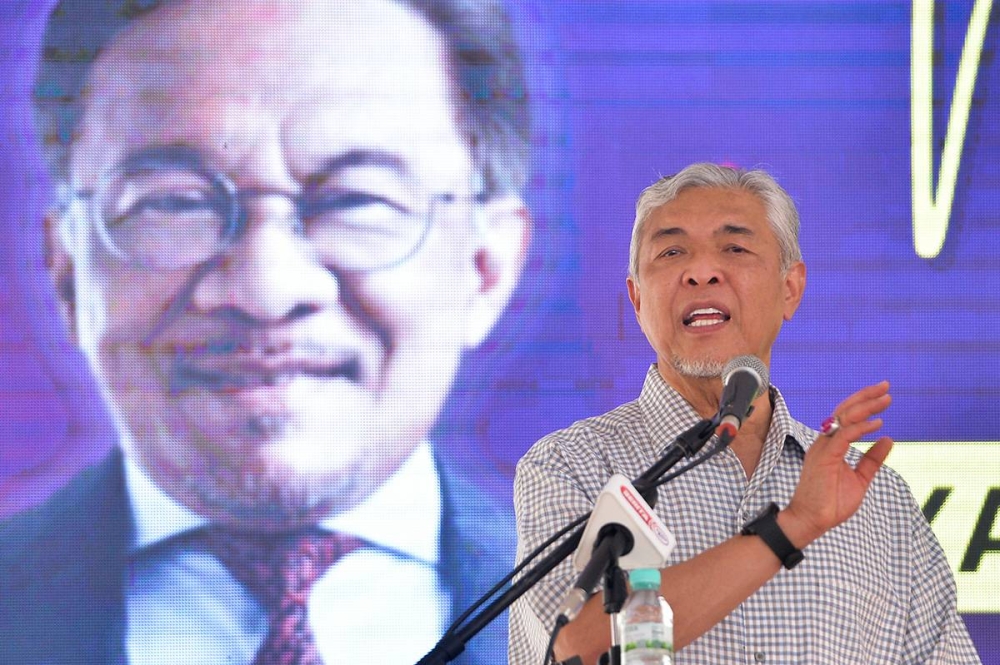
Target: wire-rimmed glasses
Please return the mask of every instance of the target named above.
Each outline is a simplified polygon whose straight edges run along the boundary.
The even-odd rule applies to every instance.
[[[316,178],[295,194],[267,189],[240,189],[221,172],[203,166],[198,160],[167,150],[133,157],[107,173],[93,190],[75,192],[75,198],[85,201],[105,247],[114,255],[125,262],[151,269],[168,270],[192,267],[219,256],[239,240],[249,219],[247,205],[252,198],[277,196],[289,199],[294,205],[296,231],[309,243],[322,263],[341,270],[363,272],[385,269],[407,261],[420,249],[440,209],[459,200],[482,201],[483,195],[462,196],[452,193],[429,193],[399,177],[352,177],[343,182],[333,177]]]

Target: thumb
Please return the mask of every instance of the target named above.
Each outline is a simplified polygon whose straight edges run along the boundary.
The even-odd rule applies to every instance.
[[[884,436],[878,439],[861,458],[855,467],[855,471],[869,484],[883,464],[894,444],[893,440],[890,437]]]

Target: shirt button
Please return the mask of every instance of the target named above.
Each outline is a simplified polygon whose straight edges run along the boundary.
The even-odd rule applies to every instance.
[[[765,655],[763,652],[757,651],[759,652],[755,652],[754,657],[755,661],[759,663],[763,663],[765,660]]]

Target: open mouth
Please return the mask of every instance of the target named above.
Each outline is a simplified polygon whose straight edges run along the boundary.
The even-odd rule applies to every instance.
[[[684,326],[692,328],[704,328],[722,324],[730,320],[729,314],[715,307],[701,307],[693,310],[686,315],[683,320]]]

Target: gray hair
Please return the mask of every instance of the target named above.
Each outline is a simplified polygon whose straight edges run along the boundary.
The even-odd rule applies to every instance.
[[[792,199],[770,174],[762,170],[749,170],[718,165],[710,163],[694,163],[674,175],[664,177],[643,190],[636,203],[636,211],[629,250],[629,276],[638,282],[638,256],[645,223],[654,210],[674,200],[684,190],[698,187],[742,189],[758,197],[764,204],[770,225],[779,243],[781,270],[785,272],[802,258],[798,240],[800,223],[798,213]]]
[[[520,54],[514,39],[510,18],[501,0],[397,0],[425,18],[445,40],[449,55],[449,69],[456,85],[460,128],[464,131],[475,165],[481,172],[487,194],[522,192],[529,178],[531,133],[527,89]],[[70,146],[84,110],[83,98],[90,68],[103,49],[126,27],[170,0],[61,0],[48,17],[34,92],[35,117],[48,166],[57,179],[66,180]]]

